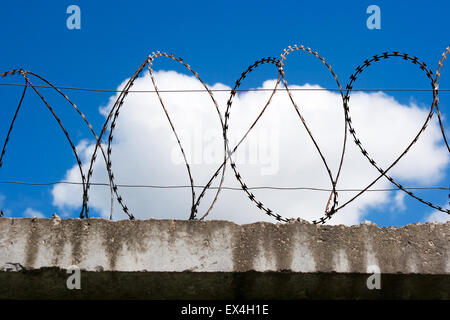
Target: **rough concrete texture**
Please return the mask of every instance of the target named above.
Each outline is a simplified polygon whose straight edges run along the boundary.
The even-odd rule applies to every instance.
[[[2,271],[15,271],[57,267],[65,270],[73,264],[86,271],[117,271],[180,272],[184,271],[203,272],[286,271],[297,273],[338,273],[359,274],[374,273],[370,266],[377,265],[382,274],[413,274],[450,275],[450,222],[443,224],[433,223],[408,225],[400,228],[381,228],[369,223],[351,227],[339,226],[319,226],[302,222],[282,224],[260,223],[240,225],[224,221],[210,221],[206,222],[170,220],[120,221],[114,222],[101,219],[82,220],[78,219],[20,219],[0,218],[0,267]]]

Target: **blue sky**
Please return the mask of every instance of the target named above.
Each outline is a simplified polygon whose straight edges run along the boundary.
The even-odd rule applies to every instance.
[[[247,66],[263,56],[278,56],[287,45],[300,44],[314,48],[330,62],[344,86],[357,65],[377,53],[396,50],[418,56],[435,71],[442,51],[450,44],[448,33],[448,20],[450,5],[448,1],[282,1],[172,1],[168,2],[130,1],[115,3],[104,1],[76,1],[2,2],[0,67],[1,73],[17,67],[30,70],[61,86],[114,89],[135,70],[150,53],[157,50],[172,52],[184,58],[209,84],[220,83],[231,86]],[[73,156],[56,124],[37,97],[29,94],[7,150],[4,167],[0,169],[0,180],[49,181],[62,179],[67,169],[74,164]],[[49,216],[58,209],[52,206],[51,187],[33,187],[0,185],[3,208],[9,210],[11,216],[22,216],[27,207],[38,210]],[[423,74],[408,65],[391,63],[378,67],[369,75],[364,75],[357,87],[390,88],[429,88],[429,83]],[[368,212],[367,218],[381,225],[401,225],[420,220],[433,210],[410,199],[406,199],[407,210],[399,215],[386,214],[387,208],[379,207]],[[288,81],[298,84],[310,83],[333,88],[334,82],[325,71],[317,72],[318,64],[298,59],[289,63]],[[98,112],[99,107],[107,104],[111,93],[65,91],[80,107],[98,131],[105,120]],[[20,93],[20,88],[1,86],[0,91],[2,98],[0,139],[2,143]],[[82,138],[91,138],[74,113],[66,108],[60,114],[77,144]],[[66,25],[66,7],[76,3],[81,9],[81,30],[67,30]],[[381,7],[381,30],[369,30],[366,26],[366,9],[371,3]],[[425,104],[430,102],[430,93],[390,94],[401,102],[416,101]],[[246,85],[251,88],[260,85],[263,80],[276,78],[276,73],[257,73]],[[446,191],[426,195],[439,204],[447,203]],[[450,93],[441,92],[441,110],[448,114]],[[444,68],[440,88],[450,88],[449,68]],[[51,92],[47,99],[57,105],[64,102]],[[448,168],[447,173],[438,185],[448,185]],[[19,78],[6,78],[2,82],[10,82]],[[161,68],[170,68],[170,65],[161,64]]]

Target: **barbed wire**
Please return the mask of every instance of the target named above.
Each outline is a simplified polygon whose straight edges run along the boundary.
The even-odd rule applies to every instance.
[[[74,184],[82,186],[83,194],[80,218],[89,218],[89,192],[92,185],[109,186],[111,195],[110,217],[112,220],[114,199],[119,203],[123,211],[131,219],[135,218],[119,192],[119,187],[162,188],[166,189],[187,188],[191,190],[191,206],[189,219],[197,219],[199,205],[208,190],[216,190],[213,199],[198,219],[203,220],[213,209],[222,190],[243,190],[250,200],[263,212],[279,221],[291,220],[265,206],[250,190],[264,189],[273,190],[306,190],[330,192],[322,218],[311,221],[316,224],[324,223],[340,210],[366,192],[373,191],[402,191],[422,203],[437,210],[450,214],[450,210],[434,204],[412,192],[412,190],[450,190],[444,187],[404,187],[387,174],[410,150],[425,130],[435,112],[438,118],[440,128],[444,142],[450,152],[442,116],[439,107],[438,91],[450,91],[450,89],[439,89],[439,81],[444,63],[450,51],[450,47],[441,55],[435,77],[427,65],[416,57],[396,51],[383,53],[372,57],[356,68],[344,90],[330,64],[316,51],[304,46],[294,45],[283,50],[279,58],[269,57],[257,60],[242,73],[232,89],[210,89],[191,66],[175,55],[157,51],[146,58],[121,90],[117,90],[56,86],[34,72],[17,69],[0,74],[0,77],[19,75],[24,79],[24,84],[12,82],[0,84],[6,86],[20,86],[24,88],[5,139],[0,157],[0,168],[2,167],[8,142],[28,88],[36,93],[57,122],[71,147],[77,162],[81,177],[81,182],[60,181],[43,183],[33,183],[2,180],[0,183],[10,183],[32,185]],[[319,156],[330,181],[330,188],[298,187],[280,187],[270,186],[248,187],[244,181],[233,156],[266,111],[277,91],[286,91],[299,119],[299,123],[305,130]],[[158,185],[128,185],[116,183],[112,165],[113,135],[119,114],[129,93],[155,93],[176,139],[184,161],[189,180],[189,185],[162,186]],[[352,91],[421,91],[433,93],[433,100],[426,118],[419,131],[405,149],[387,168],[383,168],[371,157],[358,136],[350,114],[350,97]],[[184,148],[161,94],[167,92],[207,92],[218,114],[218,122],[222,128],[224,145],[223,161],[205,185],[196,185]],[[339,91],[342,101],[344,130],[342,136],[342,149],[338,169],[333,173],[302,113],[301,107],[294,98],[292,91]],[[369,89],[353,88],[358,77],[373,64],[381,62],[388,59],[400,59],[418,66],[425,74],[431,85],[430,89],[399,88]],[[76,111],[90,130],[96,142],[86,173],[70,136],[57,114],[37,88],[48,88],[54,90],[64,98]],[[301,52],[312,55],[319,60],[330,72],[336,83],[338,88],[290,88],[286,78],[284,68],[288,55],[296,52]],[[261,111],[237,144],[231,148],[228,138],[231,108],[237,92],[264,91],[271,93]],[[347,138],[348,132],[362,154],[380,174],[363,189],[341,189],[337,187],[346,152]],[[118,93],[115,103],[109,112],[98,136],[83,112],[60,90],[73,90]],[[162,56],[182,65],[202,84],[203,89],[174,90],[159,90],[153,70],[154,61]],[[277,74],[277,79],[273,88],[264,88],[242,89],[241,85],[250,73],[265,63],[274,66]],[[102,153],[108,175],[109,183],[96,183],[91,181],[98,152]],[[132,90],[135,81],[147,67],[154,90]],[[235,176],[241,188],[223,186],[228,161]],[[219,105],[214,96],[214,92],[230,92],[224,115],[220,112]],[[395,186],[395,188],[376,189],[372,188],[383,176]],[[339,206],[337,193],[351,191],[358,193]],[[32,84],[30,77],[43,81],[44,85]],[[218,187],[211,185],[220,175]],[[106,144],[101,142],[108,135]],[[197,196],[195,189],[202,189]],[[279,88],[281,82],[283,87]]]

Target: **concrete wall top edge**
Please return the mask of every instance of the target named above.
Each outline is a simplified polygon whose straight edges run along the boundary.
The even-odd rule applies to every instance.
[[[200,224],[215,223],[223,223],[237,226],[266,225],[280,225],[303,224],[312,225],[318,228],[324,227],[327,228],[331,227],[348,228],[352,228],[365,225],[368,226],[374,226],[380,229],[400,229],[412,226],[429,225],[446,225],[450,226],[450,221],[444,222],[438,222],[432,221],[421,223],[423,222],[417,222],[398,227],[394,226],[381,227],[370,221],[364,221],[359,224],[349,225],[340,224],[336,225],[328,224],[314,224],[306,220],[300,219],[293,219],[289,222],[273,222],[261,221],[243,224],[239,224],[228,220],[201,220],[169,219],[157,219],[153,218],[147,219],[142,219],[128,220],[130,219],[111,220],[99,217],[91,217],[87,219],[73,218],[62,218],[58,217],[55,219],[62,221],[83,221],[87,223],[90,221],[101,221],[111,223],[122,223],[126,222],[133,223],[137,223],[147,221],[172,222],[181,223],[196,223]],[[56,218],[39,218],[17,217],[12,218],[10,217],[1,217],[0,221],[4,220],[8,221],[19,220],[38,222],[39,221],[52,221]]]
[[[196,221],[165,219],[133,220],[112,221],[100,218],[80,219],[62,219],[55,217],[51,219],[19,218],[0,218],[0,270],[6,271],[14,269],[14,264],[26,269],[35,269],[53,267],[66,269],[73,264],[84,270],[97,271],[224,272],[267,271],[286,271],[306,273],[322,272],[353,273],[374,273],[370,270],[378,270],[383,273],[424,274],[450,274],[450,223],[415,223],[400,227],[379,227],[369,222],[351,226],[337,225],[315,225],[302,220],[284,223],[259,222],[241,225],[228,221],[218,220]]]

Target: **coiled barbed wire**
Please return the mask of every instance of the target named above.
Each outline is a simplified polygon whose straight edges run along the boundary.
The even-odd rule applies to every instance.
[[[106,165],[111,193],[111,209],[110,216],[112,220],[114,197],[131,220],[135,218],[119,192],[119,186],[115,182],[111,159],[113,135],[121,109],[135,81],[146,67],[147,67],[155,92],[168,121],[184,160],[190,184],[192,203],[188,219],[196,219],[199,205],[209,189],[215,189],[214,198],[199,219],[203,220],[211,211],[216,203],[223,186],[228,161],[241,188],[255,205],[266,214],[280,221],[286,222],[291,220],[273,211],[256,198],[247,186],[233,159],[233,155],[261,118],[269,106],[281,81],[298,116],[319,156],[331,182],[331,192],[325,207],[324,214],[320,219],[311,221],[315,224],[324,223],[340,210],[366,192],[382,177],[386,178],[400,190],[424,204],[437,210],[450,214],[450,210],[434,204],[418,196],[387,174],[410,150],[425,130],[435,111],[445,144],[450,152],[443,121],[439,107],[438,93],[441,70],[450,51],[450,47],[446,48],[439,61],[435,78],[427,65],[416,57],[396,51],[383,53],[372,57],[356,68],[344,90],[330,64],[316,51],[302,45],[293,45],[283,50],[279,58],[269,57],[258,60],[247,68],[235,83],[227,101],[225,113],[222,117],[219,106],[212,91],[191,66],[175,55],[157,51],[151,54],[138,68],[119,93],[117,99],[109,112],[98,136],[85,116],[75,104],[58,88],[42,77],[29,71],[17,69],[0,74],[0,77],[19,74],[25,79],[25,85],[6,137],[0,157],[0,169],[3,165],[3,160],[13,127],[29,86],[37,94],[58,123],[72,149],[80,171],[83,196],[80,218],[89,218],[89,194],[94,167],[99,148]],[[358,137],[350,113],[350,101],[351,93],[358,77],[371,65],[391,58],[398,58],[416,65],[423,71],[431,83],[433,98],[429,112],[421,128],[403,152],[385,169],[381,168],[369,154]],[[154,75],[153,64],[158,57],[164,57],[181,64],[200,82],[210,97],[218,114],[220,124],[222,128],[224,144],[223,162],[211,177],[206,185],[201,188],[201,192],[196,197],[194,179],[183,146],[171,117],[158,88]],[[315,56],[330,72],[337,84],[342,99],[344,128],[342,151],[337,172],[333,174],[311,130],[302,114],[300,106],[295,100],[289,87],[283,67],[290,53],[303,52]],[[270,89],[271,93],[259,114],[236,145],[231,148],[229,144],[228,133],[232,103],[242,83],[248,75],[263,64],[270,64],[276,67],[278,75],[274,88]],[[86,175],[75,146],[57,114],[37,88],[43,86],[33,85],[29,79],[30,75],[44,82],[65,98],[81,117],[84,123],[88,126],[96,141],[93,153],[89,162],[89,169]],[[349,200],[339,206],[337,186],[344,160],[347,140],[347,132],[349,132],[358,148],[371,165],[380,173],[373,181]],[[221,175],[218,187],[212,188],[212,182]],[[102,144],[102,139],[109,130],[107,145]]]
[[[32,72],[21,69],[16,69],[0,74],[0,77],[4,77],[19,74],[25,79],[25,85],[19,103],[16,109],[3,145],[0,157],[0,169],[3,164],[3,159],[6,153],[6,148],[8,143],[18,114],[20,110],[28,87],[31,87],[40,98],[52,115],[64,133],[68,142],[72,149],[78,165],[82,182],[83,194],[83,198],[87,196],[86,184],[86,180],[81,161],[78,155],[77,150],[71,139],[69,134],[65,127],[53,108],[49,104],[39,90],[33,85],[29,79],[29,75],[33,76],[38,79],[46,83],[49,87],[53,89],[65,99],[76,111],[90,130],[97,142],[99,138],[98,138],[92,126],[89,122],[86,117],[81,111],[60,89],[56,87],[44,78]],[[106,163],[106,156],[102,147],[101,150]],[[82,210],[80,217],[84,216]]]
[[[435,82],[436,98],[437,101],[436,106],[436,110],[439,122],[439,123],[443,137],[444,140],[448,150],[450,153],[450,148],[446,137],[445,130],[442,119],[439,107],[439,100],[438,96],[439,86],[439,79],[441,75],[441,68],[442,68],[444,64],[444,60],[448,59],[447,58],[447,54],[450,54],[450,46],[446,48],[446,49],[442,54],[442,56],[438,64],[438,68],[436,72]]]

